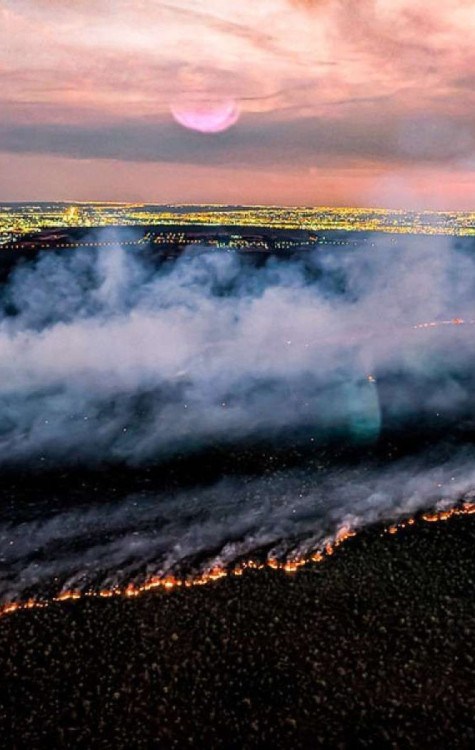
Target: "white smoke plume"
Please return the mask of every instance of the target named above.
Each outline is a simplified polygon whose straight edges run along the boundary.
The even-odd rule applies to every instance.
[[[374,247],[307,251],[291,259],[269,258],[264,263],[230,252],[192,248],[176,261],[158,264],[118,245],[109,251],[83,250],[45,254],[15,270],[2,290],[0,329],[0,465],[30,471],[45,462],[50,466],[124,464],[139,467],[223,445],[233,448],[261,440],[275,446],[285,435],[314,447],[316,457],[330,435],[364,446],[376,443],[387,422],[437,418],[473,426],[475,254],[457,240],[437,238],[401,241],[378,238]],[[100,574],[109,580],[142,570],[164,572],[196,558],[226,562],[263,547],[276,547],[285,556],[301,545],[315,546],[349,517],[356,526],[423,507],[445,496],[454,500],[473,490],[474,476],[471,449],[465,445],[439,466],[422,457],[383,467],[329,468],[322,459],[322,471],[283,468],[261,477],[225,477],[210,487],[128,493],[113,501],[108,497],[85,498],[79,507],[21,516],[21,508],[12,521],[2,512],[0,592],[7,596],[51,580],[88,583]]]

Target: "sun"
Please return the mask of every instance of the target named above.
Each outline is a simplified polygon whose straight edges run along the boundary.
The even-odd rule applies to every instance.
[[[227,130],[237,123],[240,116],[240,111],[238,103],[233,99],[226,99],[217,101],[205,101],[181,100],[174,103],[169,107],[176,122],[185,128],[203,133],[212,134],[219,133]]]

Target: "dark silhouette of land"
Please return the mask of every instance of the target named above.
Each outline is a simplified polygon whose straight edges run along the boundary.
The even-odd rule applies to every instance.
[[[0,649],[4,692],[0,712],[3,747],[128,748],[315,748],[472,748],[475,741],[475,663],[472,646],[475,623],[475,519],[473,515],[435,524],[421,522],[392,537],[373,527],[348,542],[326,561],[292,575],[271,571],[251,572],[199,588],[147,594],[136,599],[85,600],[7,616],[0,621]]]

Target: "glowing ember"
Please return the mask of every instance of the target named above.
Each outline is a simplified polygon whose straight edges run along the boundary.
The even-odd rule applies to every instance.
[[[420,323],[413,326],[414,329],[419,329],[438,328],[444,326],[450,326],[475,325],[475,320],[472,319],[468,320],[458,317],[447,320],[435,321]]]
[[[69,600],[78,599],[82,596],[81,592],[77,591],[67,591],[60,593],[55,599],[55,600],[60,602]]]

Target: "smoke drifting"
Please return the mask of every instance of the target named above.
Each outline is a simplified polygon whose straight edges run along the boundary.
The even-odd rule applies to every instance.
[[[110,501],[98,496],[90,497],[90,507],[55,512],[50,518],[0,524],[1,559],[0,592],[6,602],[25,592],[44,591],[55,582],[56,592],[61,584],[65,589],[120,585],[133,578],[212,569],[216,566],[225,566],[263,550],[271,556],[281,559],[297,558],[322,548],[340,527],[358,529],[367,524],[389,519],[394,520],[428,506],[447,507],[460,499],[473,501],[475,482],[474,455],[467,452],[440,465],[415,465],[413,461],[405,461],[378,470],[365,467],[347,469],[323,468],[319,471],[279,471],[264,477],[227,478],[210,487],[179,491],[173,494],[143,492]]]
[[[435,424],[439,419],[474,425],[473,387],[475,270],[474,255],[452,240],[428,239],[394,246],[392,239],[379,239],[375,247],[336,251],[305,251],[292,258],[259,258],[194,246],[173,262],[152,262],[151,258],[117,246],[109,251],[85,250],[46,254],[15,269],[2,291],[0,333],[0,464],[30,470],[40,465],[110,465],[112,486],[115,463],[143,467],[224,445],[231,451],[259,442],[277,448],[281,442],[301,444],[315,451],[311,465],[265,472],[262,476],[224,477],[210,486],[189,487],[167,492],[162,489],[83,497],[79,506],[64,508],[56,497],[44,498],[42,512],[20,507],[0,525],[2,568],[0,591],[6,599],[56,578],[62,585],[82,585],[192,566],[226,563],[265,547],[282,556],[317,547],[342,524],[356,526],[409,512],[441,500],[454,501],[474,490],[473,449],[467,445],[446,453],[442,462],[430,447],[419,455],[380,466],[362,462],[352,467],[329,464],[322,446],[340,440],[364,447],[375,443],[388,424],[403,425],[426,419]]]
[[[234,255],[190,250],[183,258],[157,268],[118,246],[111,251],[44,255],[33,265],[20,267],[2,294],[4,311],[0,325],[1,424],[0,463],[43,457],[58,460],[122,460],[136,464],[209,442],[265,437],[291,427],[311,429],[316,438],[322,430],[341,426],[356,432],[361,420],[370,432],[377,433],[380,420],[377,388],[368,375],[434,376],[434,390],[417,393],[420,409],[426,404],[445,412],[467,398],[459,372],[468,373],[473,354],[472,336],[465,329],[443,328],[425,334],[413,327],[421,322],[451,319],[456,316],[470,318],[475,282],[473,257],[450,248],[449,243],[435,242],[404,251],[382,246],[344,254],[319,253],[287,261],[270,259],[261,268]]]

